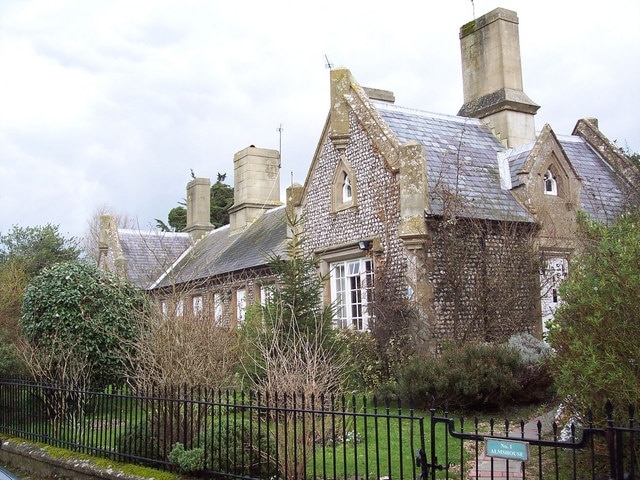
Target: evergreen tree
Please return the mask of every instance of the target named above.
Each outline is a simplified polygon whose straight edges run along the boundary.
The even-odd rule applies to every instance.
[[[265,317],[271,326],[275,326],[274,320],[277,319],[277,324],[285,338],[293,329],[309,337],[318,335],[324,338],[330,335],[333,316],[332,306],[323,306],[321,296],[326,278],[319,274],[319,262],[312,254],[304,252],[303,246],[304,238],[299,235],[294,235],[288,242],[283,256],[277,255],[271,255],[268,259],[268,266],[276,274],[277,280],[276,284],[269,287],[269,298],[265,305]],[[300,219],[289,219],[290,226],[295,232],[300,226]]]
[[[337,390],[343,384],[344,360],[338,353],[332,326],[332,306],[322,306],[321,296],[325,279],[319,272],[317,260],[311,254],[303,252],[303,239],[295,234],[288,243],[283,255],[272,255],[268,260],[268,264],[276,276],[276,283],[268,288],[268,297],[261,308],[250,308],[247,312],[247,323],[241,332],[244,342],[245,357],[243,363],[248,379],[257,391],[271,395],[275,393],[317,395]],[[289,219],[290,228],[294,231],[300,230],[300,220]]]

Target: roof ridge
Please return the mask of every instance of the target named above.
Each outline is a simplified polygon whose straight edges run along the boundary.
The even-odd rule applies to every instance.
[[[164,231],[155,229],[145,230],[126,228],[118,228],[118,233],[129,233],[141,235],[151,235],[164,236],[166,235],[180,237],[186,237],[190,235],[186,232],[182,232]]]
[[[424,117],[446,120],[451,120],[461,124],[473,123],[479,125],[483,124],[479,119],[471,117],[464,117],[456,115],[439,113],[407,107],[402,106],[378,100],[371,100],[371,102],[375,104],[377,108],[381,109],[396,110],[415,114]]]

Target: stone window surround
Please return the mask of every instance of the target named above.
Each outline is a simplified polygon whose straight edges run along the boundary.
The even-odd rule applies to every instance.
[[[356,242],[339,245],[328,249],[313,252],[320,260],[320,274],[327,278],[323,297],[325,304],[329,304],[333,301],[332,297],[334,276],[331,268],[333,264],[351,261],[359,259],[363,260],[367,259],[371,261],[371,272],[375,274],[376,264],[374,252],[376,244],[379,244],[379,239],[375,238],[361,238],[371,246],[371,250],[363,251],[359,246],[360,239]]]
[[[331,212],[334,213],[357,206],[357,187],[355,175],[353,170],[349,164],[346,155],[341,154],[333,176],[332,183],[331,208]],[[345,199],[347,190],[350,190],[351,196]],[[347,185],[351,188],[347,189]]]

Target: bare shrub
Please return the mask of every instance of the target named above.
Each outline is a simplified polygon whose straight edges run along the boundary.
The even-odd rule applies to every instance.
[[[192,386],[222,387],[230,385],[233,377],[234,370],[238,362],[238,345],[235,331],[225,327],[216,326],[212,320],[204,316],[188,313],[181,316],[174,315],[164,315],[156,310],[156,314],[149,317],[139,327],[139,334],[135,350],[136,354],[132,361],[132,383],[139,386],[148,386],[153,385],[157,387],[185,385]]]
[[[17,340],[16,349],[18,353],[22,358],[32,378],[36,379],[48,388],[43,389],[39,399],[42,403],[47,420],[58,429],[64,424],[79,429],[76,433],[80,436],[87,402],[87,392],[90,387],[92,369],[86,354],[83,354],[77,346],[69,343],[68,339],[63,340],[57,335],[51,339],[49,348],[41,348],[21,337]]]

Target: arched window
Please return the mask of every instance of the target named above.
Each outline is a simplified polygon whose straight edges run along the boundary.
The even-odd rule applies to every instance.
[[[557,184],[557,180],[550,169],[548,169],[545,174],[543,178],[544,184],[544,194],[549,195],[557,196],[558,192]]]

